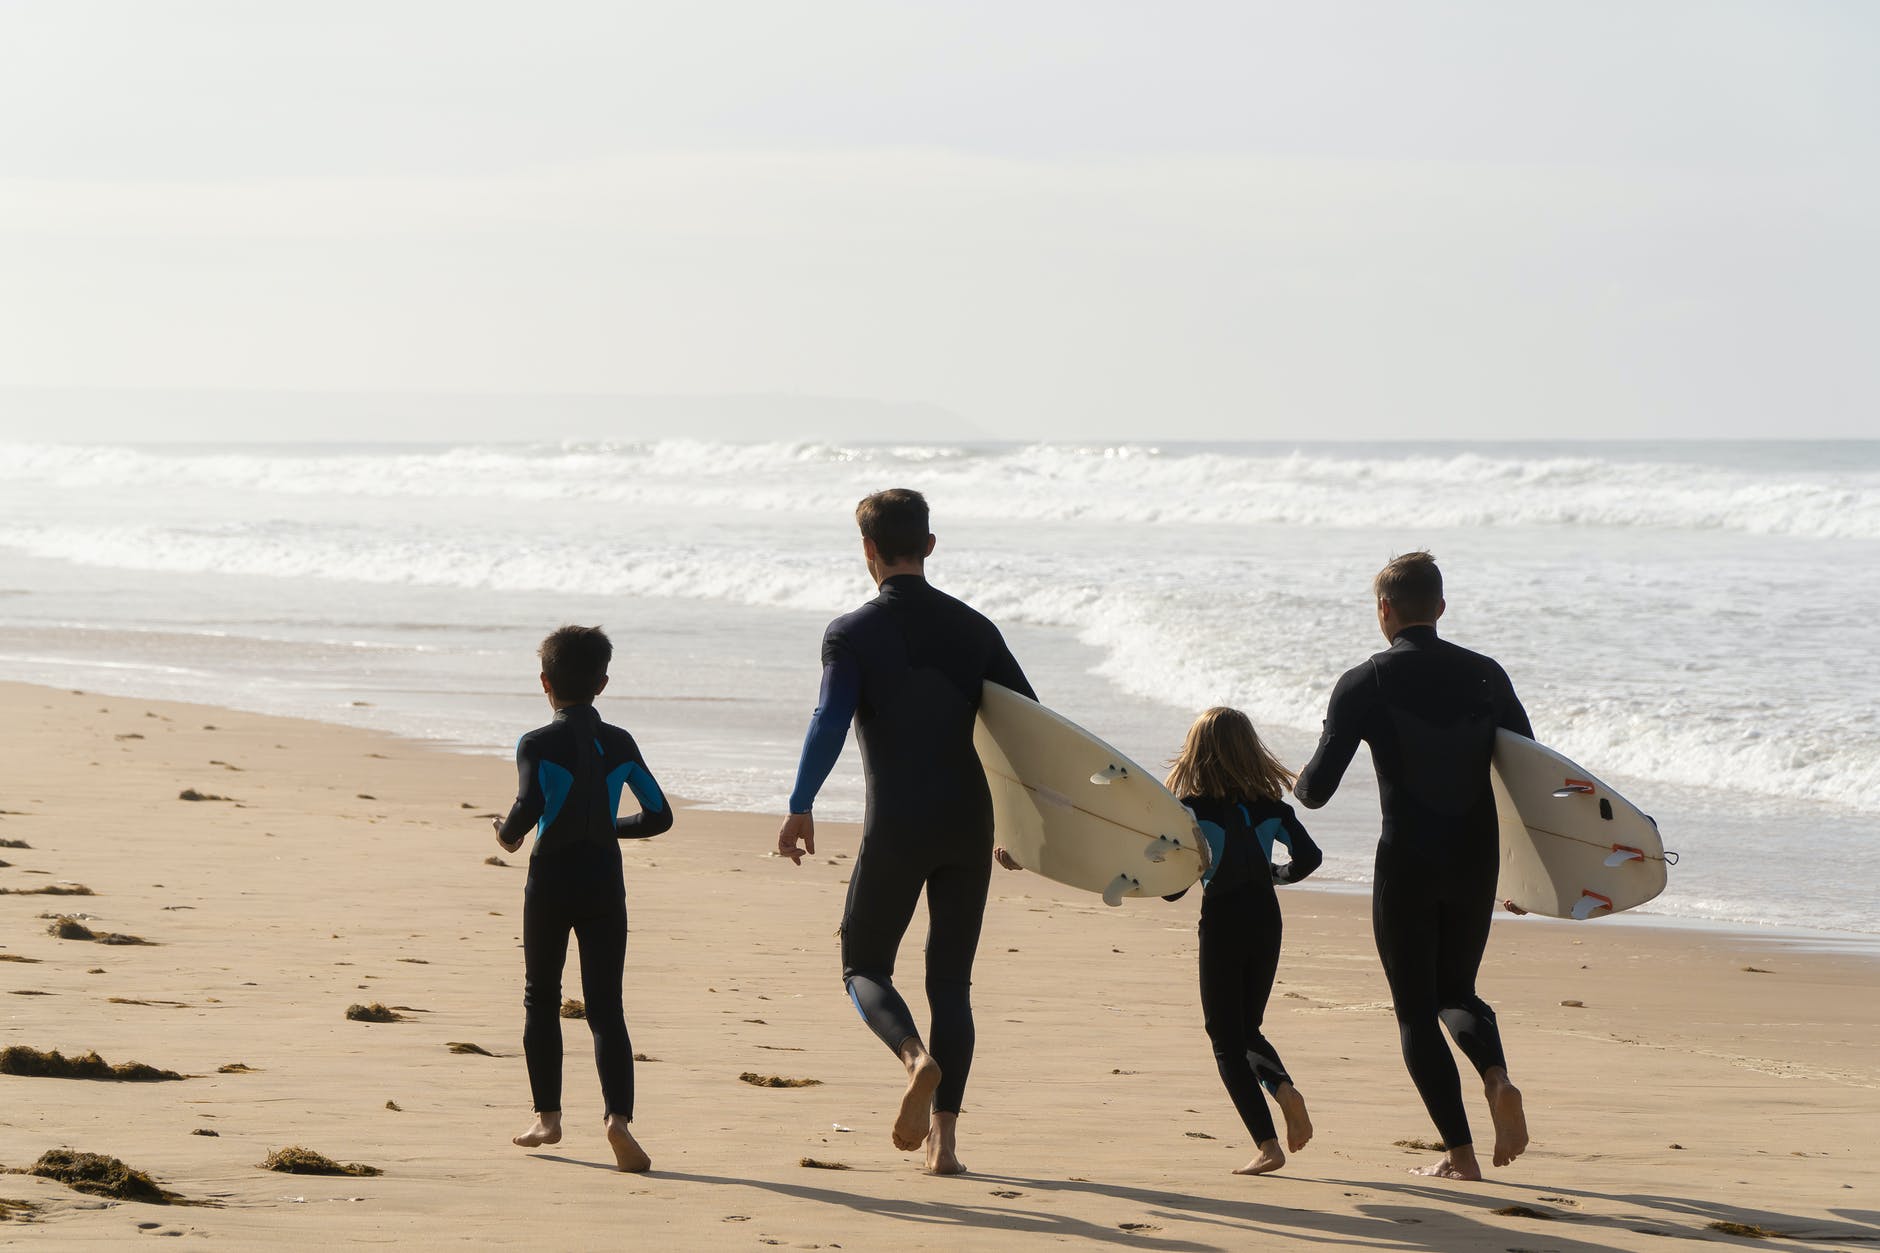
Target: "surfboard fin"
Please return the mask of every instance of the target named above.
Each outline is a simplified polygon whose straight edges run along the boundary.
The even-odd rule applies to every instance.
[[[1125,873],[1121,873],[1103,890],[1102,897],[1105,904],[1112,907],[1119,906],[1124,895],[1133,889],[1140,887],[1140,881]]]
[[[1607,867],[1615,867],[1629,861],[1643,861],[1645,856],[1642,850],[1614,844],[1612,853],[1605,859],[1603,864]]]
[[[1180,841],[1163,834],[1145,848],[1145,858],[1152,863],[1163,863],[1170,851],[1179,851],[1183,846]]]
[[[1598,910],[1612,910],[1613,904],[1610,898],[1583,888],[1582,897],[1575,905],[1570,917],[1576,920],[1585,920]]]
[[[1093,773],[1090,777],[1090,782],[1097,785],[1106,786],[1117,779],[1128,777],[1128,769],[1115,764],[1111,764],[1102,770]]]

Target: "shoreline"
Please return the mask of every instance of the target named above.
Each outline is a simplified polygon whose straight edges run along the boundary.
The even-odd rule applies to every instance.
[[[1629,911],[1622,915],[1593,921],[1598,927],[1634,927],[1685,933],[1714,933],[1783,946],[1880,960],[1880,933],[1804,927],[1789,923],[1765,923],[1672,914]],[[192,705],[206,711],[237,712],[257,717],[304,721],[332,729],[387,736],[405,743],[470,759],[489,759],[511,764],[510,749],[431,737],[344,720],[179,699],[91,689],[83,690],[117,699]],[[1370,884],[1366,881],[1318,879],[1297,885],[1294,892],[1369,896]],[[777,816],[764,810],[721,807],[694,797],[679,797],[696,811],[770,819]],[[11,687],[63,694],[74,689],[23,680],[0,679],[0,690]],[[1532,918],[1521,925],[1558,926],[1563,920]],[[840,825],[853,825],[854,819],[836,819]]]
[[[1501,1019],[1536,1138],[1529,1154],[1477,1185],[1408,1177],[1432,1132],[1404,1072],[1362,901],[1351,894],[1282,892],[1288,935],[1266,1025],[1308,1098],[1319,1136],[1278,1173],[1254,1181],[1229,1173],[1251,1150],[1214,1072],[1194,990],[1194,903],[1128,902],[1119,910],[1031,875],[995,871],[975,984],[980,1045],[961,1134],[968,1177],[934,1180],[885,1143],[900,1089],[895,1059],[857,1023],[842,990],[834,939],[857,829],[830,822],[802,867],[774,859],[768,818],[681,807],[673,833],[623,848],[631,921],[625,989],[641,1088],[634,1130],[655,1160],[644,1177],[609,1170],[586,1032],[565,1022],[568,1140],[550,1152],[514,1149],[528,1106],[520,1047],[519,864],[496,865],[487,815],[514,790],[510,764],[379,733],[188,705],[3,685],[0,746],[18,769],[0,788],[1,861],[0,888],[84,883],[92,897],[0,896],[0,956],[0,1001],[9,1043],[169,1068],[185,1080],[124,1085],[0,1074],[0,1166],[20,1168],[57,1145],[115,1156],[207,1209],[99,1202],[42,1178],[0,1174],[0,1198],[28,1202],[33,1238],[84,1247],[149,1231],[296,1249],[359,1241],[475,1243],[529,1215],[553,1247],[590,1247],[618,1237],[623,1213],[658,1247],[949,1248],[1140,1245],[1174,1251],[1301,1246],[1462,1250],[1662,1248],[1664,1238],[1730,1239],[1731,1223],[1830,1244],[1880,1240],[1880,1217],[1849,1205],[1880,1191],[1880,1169],[1865,1148],[1880,1109],[1880,1009],[1870,962],[1659,929],[1495,925],[1481,985]],[[288,1144],[384,1169],[371,1179],[272,1175],[255,1164]],[[153,943],[119,948],[48,936],[48,905]],[[899,966],[918,1018],[921,931],[914,927]],[[352,1002],[401,1007],[402,1023],[348,1022]],[[817,1080],[797,1091],[754,1088],[741,1073]],[[231,799],[187,802],[184,787]]]

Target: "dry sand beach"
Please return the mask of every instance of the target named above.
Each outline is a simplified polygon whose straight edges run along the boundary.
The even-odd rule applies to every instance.
[[[796,869],[771,857],[772,820],[683,809],[671,834],[625,848],[629,900],[628,1019],[641,1062],[637,1133],[655,1161],[649,1176],[612,1171],[583,1024],[567,1021],[569,1137],[552,1150],[523,1152],[507,1142],[529,1119],[521,1049],[520,865],[496,866],[488,815],[506,809],[515,779],[509,763],[322,724],[28,687],[0,686],[5,772],[0,777],[0,1043],[179,1071],[178,1081],[132,1083],[0,1074],[0,1165],[22,1169],[58,1147],[119,1157],[192,1205],[101,1200],[32,1174],[0,1174],[0,1241],[96,1247],[148,1232],[252,1248],[364,1243],[572,1248],[1020,1248],[1061,1244],[1155,1249],[1350,1248],[1417,1250],[1665,1249],[1677,1241],[1812,1248],[1880,1246],[1880,963],[1739,934],[1505,919],[1496,924],[1482,986],[1500,1016],[1536,1138],[1526,1157],[1475,1186],[1411,1178],[1432,1132],[1403,1071],[1361,895],[1284,891],[1288,937],[1268,1028],[1311,1103],[1318,1138],[1277,1176],[1232,1176],[1251,1149],[1215,1074],[1200,1023],[1192,952],[1195,903],[1132,902],[1118,910],[1025,874],[996,877],[976,984],[980,1048],[961,1132],[966,1178],[932,1179],[887,1143],[898,1069],[845,1003],[833,940],[856,831],[825,824],[817,856]],[[273,1174],[257,1164],[288,1145],[383,1169],[378,1178]],[[102,944],[48,934],[57,913],[149,945]],[[401,1007],[402,1022],[349,1021],[351,1004]],[[797,1089],[752,1086],[744,1074],[818,1081]],[[918,921],[901,968],[918,971]],[[43,894],[78,883],[92,896]]]

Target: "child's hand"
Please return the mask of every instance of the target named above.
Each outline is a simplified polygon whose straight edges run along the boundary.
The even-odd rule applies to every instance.
[[[1501,903],[1504,909],[1511,914],[1519,916],[1526,915],[1529,911],[1517,905],[1510,899],[1504,899]]]
[[[1013,858],[1006,849],[1002,847],[995,847],[993,855],[998,864],[1007,870],[1012,871],[1021,870],[1025,868]]]

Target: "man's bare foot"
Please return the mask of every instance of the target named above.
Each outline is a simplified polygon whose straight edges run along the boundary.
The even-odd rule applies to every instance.
[[[618,1171],[638,1174],[650,1170],[651,1159],[632,1135],[625,1119],[611,1114],[606,1117],[606,1136],[616,1158]]]
[[[1470,1181],[1480,1181],[1482,1177],[1472,1146],[1466,1145],[1447,1149],[1443,1158],[1427,1166],[1412,1168],[1410,1173],[1422,1176]]]
[[[1492,1159],[1495,1167],[1507,1166],[1528,1147],[1529,1139],[1521,1092],[1508,1080],[1505,1070],[1498,1067],[1490,1070],[1485,1078],[1485,1089],[1495,1133],[1495,1142]]]
[[[910,1039],[902,1048],[901,1056],[908,1075],[908,1082],[891,1135],[895,1147],[903,1151],[912,1151],[919,1148],[929,1136],[932,1096],[941,1079],[940,1067],[919,1041]]]
[[[1281,1109],[1286,1126],[1287,1150],[1296,1153],[1300,1151],[1311,1141],[1313,1129],[1303,1097],[1292,1083],[1287,1082],[1279,1085],[1275,1093],[1275,1099]]]
[[[538,1112],[536,1121],[533,1126],[523,1133],[512,1137],[512,1143],[518,1146],[531,1148],[558,1143],[562,1139],[561,1118],[560,1111]]]
[[[931,1117],[930,1130],[927,1138],[926,1172],[935,1175],[961,1175],[966,1173],[966,1167],[958,1160],[956,1138],[957,1114],[934,1112]]]
[[[1274,1138],[1259,1143],[1257,1155],[1245,1165],[1232,1172],[1238,1175],[1259,1175],[1271,1172],[1284,1165],[1286,1158],[1285,1153],[1281,1150],[1278,1139]]]

